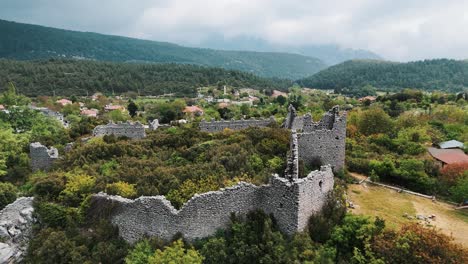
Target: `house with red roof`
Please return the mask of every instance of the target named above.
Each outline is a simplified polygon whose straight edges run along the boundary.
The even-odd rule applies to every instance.
[[[98,113],[98,110],[96,109],[84,109],[82,110],[81,110],[80,114],[84,116],[93,117],[97,117]]]
[[[429,154],[438,162],[440,167],[444,167],[445,165],[456,164],[456,163],[463,164],[468,164],[468,155],[465,154],[463,150],[459,149],[441,149],[430,147],[428,150]]]
[[[4,106],[0,104],[0,111],[5,110],[5,107]]]
[[[200,116],[204,114],[204,110],[197,106],[186,106],[184,110],[182,111],[187,115],[196,116]]]
[[[72,104],[72,101],[71,101],[67,99],[62,99],[58,100],[55,102],[63,106]]]
[[[125,111],[125,107],[120,105],[116,105],[108,104],[110,105],[106,105],[104,109],[106,111],[110,111],[108,112],[116,110]]]

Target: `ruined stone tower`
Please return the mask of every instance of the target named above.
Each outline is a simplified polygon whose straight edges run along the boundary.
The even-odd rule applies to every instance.
[[[295,108],[290,105],[288,115],[284,127],[298,130],[297,135],[299,159],[303,161],[306,166],[319,165],[325,165],[330,164],[335,172],[344,168],[345,154],[346,124],[346,113],[339,114],[339,108],[337,105],[327,112],[319,122],[314,122],[310,114],[307,114],[302,117],[297,117]]]

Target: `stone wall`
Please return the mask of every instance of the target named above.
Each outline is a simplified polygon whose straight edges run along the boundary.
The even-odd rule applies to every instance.
[[[304,230],[308,218],[314,213],[319,211],[325,201],[327,193],[333,189],[333,174],[330,167],[325,166],[319,171],[313,171],[306,178],[291,180],[274,175],[268,185],[257,186],[242,182],[233,187],[193,196],[180,210],[176,210],[164,196],[141,197],[133,200],[101,193],[93,196],[93,205],[99,204],[100,212],[103,207],[111,209],[110,219],[112,223],[118,226],[120,234],[124,239],[132,243],[146,236],[156,236],[166,240],[178,233],[183,234],[185,238],[192,240],[212,235],[219,229],[228,227],[231,213],[244,215],[250,211],[258,209],[274,215],[281,230],[288,234]]]
[[[243,120],[245,119],[237,120],[228,120],[216,121],[213,119],[209,122],[202,120],[199,125],[200,130],[206,132],[216,132],[224,130],[226,128],[234,130],[238,130],[245,129],[251,127],[265,127],[273,123],[277,123],[276,122],[273,116],[268,119],[262,119],[258,120],[254,119]]]
[[[30,143],[30,154],[31,162],[30,166],[33,171],[42,170],[46,171],[50,169],[55,161],[57,160],[59,156],[58,151],[56,148],[52,147],[49,149],[45,146],[39,143],[40,142]]]
[[[313,165],[317,164],[324,165],[330,164],[335,172],[344,168],[345,156],[346,122],[346,113],[339,114],[339,109],[336,105],[331,110],[324,114],[323,118],[318,122],[314,122],[310,114],[307,114],[302,117],[295,116],[295,109],[290,107],[287,119],[289,123],[285,123],[285,127],[292,129],[299,129],[297,134],[299,150],[299,159],[303,161],[305,165]]]
[[[131,123],[132,122],[118,123],[112,123],[112,122],[108,124],[96,126],[93,131],[93,136],[115,135],[116,137],[123,136],[133,139],[141,139],[146,137],[145,129],[143,125],[139,122]]]
[[[14,202],[8,205],[0,211],[0,263],[20,263],[25,253],[26,253],[29,241],[32,235],[32,227],[35,220],[33,217],[33,203],[34,197],[20,197]]]

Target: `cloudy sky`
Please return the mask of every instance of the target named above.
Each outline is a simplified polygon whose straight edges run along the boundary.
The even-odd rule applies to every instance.
[[[301,45],[306,44],[336,44],[342,47],[372,50],[387,59],[403,61],[445,57],[459,59],[468,59],[468,0],[289,0],[49,0],[0,0],[0,19],[37,24],[61,28],[111,34],[192,45],[208,40],[214,35],[221,35],[226,38],[243,37],[259,38],[275,44]]]

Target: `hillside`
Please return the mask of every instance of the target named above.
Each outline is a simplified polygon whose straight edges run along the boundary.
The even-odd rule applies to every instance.
[[[405,88],[417,88],[425,90],[429,90],[460,91],[468,87],[468,63],[465,61],[460,61],[444,59],[437,59],[403,63],[369,60],[357,60],[349,61],[333,66],[302,80],[298,81],[302,86],[323,89],[333,89],[345,91],[358,89],[368,84],[380,89],[387,90],[399,90]]]
[[[180,96],[187,96],[194,95],[196,86],[216,85],[220,82],[237,87],[284,89],[291,85],[291,81],[266,79],[245,72],[189,65],[171,64],[148,64],[101,62],[82,60],[51,59],[46,61],[19,61],[0,59],[0,91],[5,89],[7,82],[13,81],[22,93],[30,96],[51,95],[55,92],[56,95],[84,95],[96,92],[110,93],[114,92],[118,94],[130,91],[138,92],[143,95],[157,95],[167,93],[175,93]]]
[[[327,66],[318,59],[295,54],[239,51],[223,51],[208,49],[190,48],[168,43],[144,40],[85,32],[80,32],[12,22],[0,20],[0,57],[4,58],[26,60],[58,57],[88,59],[92,60],[126,62],[147,62],[192,64],[238,70],[249,72],[260,76],[296,79],[306,77],[323,69]]]

